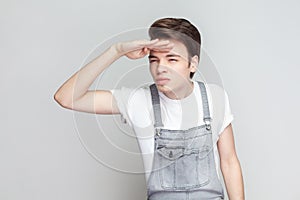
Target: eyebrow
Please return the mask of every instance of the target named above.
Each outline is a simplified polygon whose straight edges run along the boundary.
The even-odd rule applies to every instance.
[[[182,57],[180,55],[174,54],[170,54],[166,55],[166,57]],[[158,58],[158,57],[153,55],[149,55],[148,57],[149,59],[154,58]]]

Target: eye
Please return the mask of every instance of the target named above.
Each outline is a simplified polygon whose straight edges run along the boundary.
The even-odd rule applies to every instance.
[[[152,63],[158,61],[156,60],[149,60],[149,63]]]
[[[177,59],[169,59],[170,62],[177,62]]]

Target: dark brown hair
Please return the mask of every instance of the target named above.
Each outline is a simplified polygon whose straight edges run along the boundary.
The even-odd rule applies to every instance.
[[[164,39],[173,39],[183,43],[186,47],[188,52],[188,59],[190,65],[191,58],[195,55],[199,56],[198,57],[198,62],[200,58],[201,36],[199,30],[192,24],[187,20],[182,18],[163,18],[155,21],[150,27],[148,31],[148,33],[151,39],[157,39],[155,38]],[[195,75],[192,71],[190,74],[190,78],[191,78]]]

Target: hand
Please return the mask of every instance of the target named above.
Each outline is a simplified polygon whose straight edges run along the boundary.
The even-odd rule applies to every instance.
[[[148,40],[137,40],[126,42],[118,43],[116,46],[117,51],[122,55],[124,55],[131,59],[137,59],[142,58],[151,52],[150,51],[150,50],[159,51],[170,51],[173,47],[175,45],[168,40],[163,40],[155,39],[150,41]]]

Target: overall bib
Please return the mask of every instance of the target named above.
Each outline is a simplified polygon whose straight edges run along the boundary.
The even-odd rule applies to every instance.
[[[211,126],[211,120],[206,90],[205,86],[203,82],[198,82],[201,93],[203,106],[203,117],[204,125],[198,126],[185,130],[175,130],[163,129],[159,96],[156,85],[152,84],[150,88],[155,121],[154,126],[155,130],[154,153],[152,169],[147,184],[147,192],[148,200],[219,200],[224,199],[223,189],[218,177],[215,164],[213,146]]]

